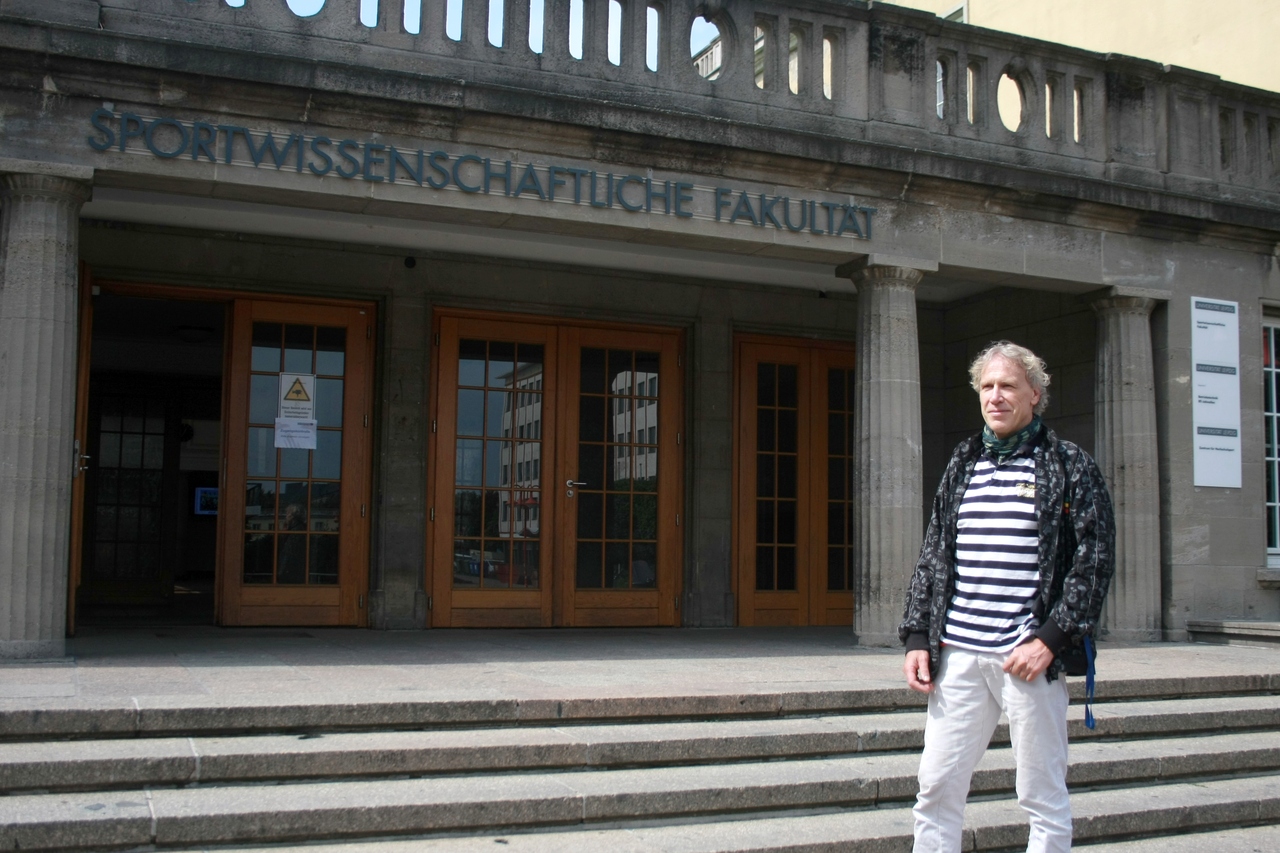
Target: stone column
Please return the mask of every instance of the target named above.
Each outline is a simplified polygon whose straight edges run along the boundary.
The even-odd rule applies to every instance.
[[[1095,410],[1095,456],[1111,491],[1117,522],[1116,571],[1105,606],[1102,628],[1110,638],[1134,641],[1161,639],[1160,511],[1154,365],[1149,317],[1157,301],[1151,297],[1122,295],[1113,289],[1111,293],[1091,302],[1098,316]]]
[[[854,496],[854,557],[857,575],[854,631],[860,645],[899,646],[897,628],[901,621],[906,588],[922,539],[922,452],[919,361],[915,290],[923,275],[918,268],[862,262],[850,270],[858,289],[857,359],[855,369],[857,393],[853,433],[855,453]]]
[[[91,193],[87,183],[48,174],[6,174],[0,177],[0,658],[61,657],[64,652],[67,594],[69,529],[76,380],[79,210]]]

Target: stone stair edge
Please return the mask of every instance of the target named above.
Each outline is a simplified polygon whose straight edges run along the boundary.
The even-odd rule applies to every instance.
[[[425,726],[504,725],[723,717],[768,717],[812,713],[895,711],[923,707],[926,699],[903,688],[878,688],[781,692],[516,699],[352,700],[330,699],[207,703],[154,701],[142,696],[112,704],[58,700],[35,702],[24,700],[0,700],[0,739],[43,737],[122,737],[201,733],[415,728]],[[1099,679],[1097,702],[1126,701],[1194,696],[1280,692],[1279,672],[1250,675],[1211,675]],[[1084,700],[1084,679],[1071,679],[1070,692],[1074,704]]]
[[[314,792],[301,791],[306,805],[270,812],[264,807],[239,822],[225,813],[204,813],[160,792],[129,792],[113,804],[102,804],[89,820],[75,814],[76,798],[65,798],[60,810],[38,803],[31,807],[41,817],[23,822],[8,814],[0,824],[0,849],[46,850],[101,849],[107,846],[237,845],[376,835],[509,831],[518,833],[543,828],[567,827],[576,834],[608,822],[642,821],[638,826],[653,826],[653,806],[679,798],[660,791],[602,792],[594,805],[565,785],[524,780],[525,797],[506,803],[483,802],[419,803],[391,795],[381,809],[363,803],[326,810],[317,807]],[[1194,826],[1241,825],[1280,821],[1280,776],[1258,775],[1239,778],[1164,782],[1138,788],[1073,793],[1078,840],[1106,839]],[[913,790],[914,768],[902,767],[896,779],[849,785],[813,779],[757,794],[736,819],[776,820],[781,811],[815,808],[811,794],[825,794],[827,808],[855,809],[862,818],[892,809],[910,816],[905,804]],[[973,850],[1003,849],[1026,843],[1026,824],[1015,803],[1005,797],[971,804]],[[1005,790],[1012,786],[1012,769],[1011,765],[974,782],[990,793],[994,777]],[[728,815],[694,809],[684,816],[714,820]],[[994,825],[980,816],[991,811],[1008,813],[1010,818]],[[461,824],[466,808],[478,810],[479,822],[469,827]],[[257,803],[262,797],[249,788],[231,794]],[[892,807],[870,809],[889,800],[881,790],[886,783],[892,787]],[[743,846],[723,849],[746,850],[796,848]],[[1127,801],[1142,808],[1114,809]],[[510,782],[489,792],[510,792]],[[18,809],[31,804],[10,800]],[[681,817],[678,810],[663,817]]]
[[[923,740],[923,713],[916,709],[889,713],[787,718],[604,723],[591,726],[504,727],[335,732],[318,735],[293,733],[0,742],[0,793],[30,790],[65,791],[201,784],[227,784],[346,777],[377,777],[577,769],[690,765],[883,753],[919,749]],[[1280,707],[1268,695],[1103,705],[1096,709],[1097,727],[1091,731],[1083,725],[1083,707],[1070,708],[1069,723],[1073,743],[1128,737],[1151,739],[1280,730]],[[1000,723],[992,740],[995,745],[1008,744],[1007,724]]]

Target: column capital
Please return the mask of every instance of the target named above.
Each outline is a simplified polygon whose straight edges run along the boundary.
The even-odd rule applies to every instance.
[[[69,202],[79,205],[89,200],[92,194],[92,185],[85,180],[57,175],[34,173],[11,173],[0,174],[0,198],[8,199],[14,196],[36,196]]]
[[[1149,317],[1159,300],[1146,296],[1128,295],[1102,295],[1092,299],[1090,304],[1098,314],[1115,313],[1130,313]]]
[[[938,271],[938,263],[934,261],[873,253],[838,266],[835,271],[836,277],[852,279],[856,283],[863,282],[894,281],[908,284],[913,287],[918,285],[924,273]]]

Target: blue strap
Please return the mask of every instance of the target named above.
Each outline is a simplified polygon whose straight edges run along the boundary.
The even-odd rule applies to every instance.
[[[1092,711],[1092,706],[1095,696],[1096,681],[1095,676],[1095,656],[1091,637],[1087,635],[1084,638],[1084,648],[1087,661],[1086,684],[1085,717],[1085,726],[1091,730],[1095,728],[1096,724]]]

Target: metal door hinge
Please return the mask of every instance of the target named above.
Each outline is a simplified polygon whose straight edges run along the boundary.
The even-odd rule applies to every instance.
[[[677,432],[676,441],[677,439],[677,445],[681,445],[682,441],[682,434],[679,432]]]
[[[427,610],[430,611],[433,609],[433,600],[432,596],[428,595],[427,598]]]
[[[682,368],[683,364],[683,359],[682,355],[678,355],[677,358],[677,366]]]
[[[432,341],[433,339],[433,345],[438,346],[440,345],[440,335],[438,332],[433,335]]]
[[[437,422],[434,418],[431,423],[431,432],[434,434],[437,430]]]
[[[680,526],[680,514],[676,512],[675,516],[675,520],[676,526]]]
[[[357,605],[359,610],[364,608],[364,595],[359,595]]]
[[[371,339],[371,327],[367,325],[366,330],[366,338],[367,340]]]
[[[363,418],[363,425],[366,429],[369,425],[369,419],[367,414],[365,414]]]
[[[361,508],[361,516],[362,518],[366,517],[366,505],[362,503]]]
[[[435,510],[432,506],[429,511],[429,520],[434,523],[435,517]]]

